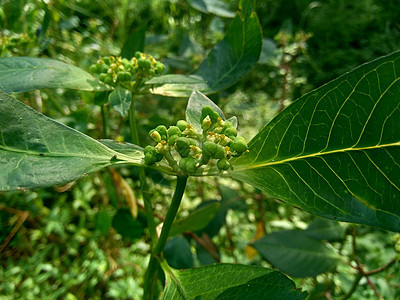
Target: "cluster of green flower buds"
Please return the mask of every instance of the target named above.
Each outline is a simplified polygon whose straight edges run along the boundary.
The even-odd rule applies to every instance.
[[[98,75],[99,80],[111,86],[121,85],[130,88],[138,82],[142,82],[163,73],[164,69],[164,64],[155,60],[151,55],[139,52],[135,52],[135,57],[129,60],[125,58],[111,56],[105,57],[101,57],[97,62],[97,63],[90,66],[90,72],[94,74]]]
[[[175,126],[166,127],[161,125],[150,131],[150,137],[158,144],[155,146],[147,146],[145,149],[145,156],[144,161],[148,166],[165,159],[174,171],[182,171],[188,174],[193,174],[197,173],[199,169],[204,169],[215,166],[221,171],[232,169],[231,158],[240,156],[248,150],[247,142],[243,137],[237,136],[237,130],[231,122],[222,120],[219,114],[210,107],[206,106],[202,109],[200,121],[202,132],[197,132],[193,125],[183,120],[179,120]]]

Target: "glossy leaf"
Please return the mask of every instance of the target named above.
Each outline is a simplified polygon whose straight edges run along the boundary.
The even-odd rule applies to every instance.
[[[170,235],[172,236],[183,233],[186,231],[195,231],[200,230],[207,226],[214,217],[220,208],[220,204],[217,202],[215,202],[201,208],[197,209],[190,214],[185,218],[181,220],[175,221],[171,228]]]
[[[88,91],[101,90],[105,90],[105,85],[103,84],[90,74],[79,68],[57,60],[41,58],[23,57],[9,57],[7,58],[0,58],[0,89],[8,93],[29,91],[44,88],[63,88]]]
[[[390,55],[366,64],[323,86],[300,98],[283,111],[260,131],[249,143],[249,152],[233,161],[235,168],[231,175],[235,178],[253,185],[270,195],[315,214],[331,219],[371,225],[400,232],[400,132],[397,127],[400,116],[400,51]]]
[[[28,106],[4,93],[0,92],[0,186],[0,190],[12,190],[52,186],[69,182],[85,176],[100,169],[113,164],[126,163],[137,165],[142,165],[143,152],[138,150],[127,155],[115,151],[80,132],[55,121],[39,113]]]
[[[235,15],[235,13],[229,10],[229,5],[223,1],[221,0],[189,0],[189,5],[198,10],[204,13],[209,14],[213,14],[222,17],[233,18]]]
[[[242,0],[240,3],[240,10],[236,15],[227,31],[223,40],[212,49],[207,59],[203,61],[197,70],[190,75],[186,77],[182,75],[171,75],[155,78],[145,83],[155,85],[151,91],[156,94],[178,97],[188,96],[194,88],[205,94],[214,93],[230,86],[236,82],[246,74],[257,62],[261,53],[262,41],[262,34],[260,25],[256,14],[254,11],[254,0]],[[191,84],[192,80],[196,80]]]
[[[132,102],[132,95],[130,91],[120,86],[117,86],[114,91],[110,93],[109,98],[110,105],[124,118],[127,114]]]
[[[176,300],[187,299],[196,299],[200,300],[211,299],[250,299],[248,298],[242,298],[247,289],[247,285],[251,285],[253,295],[268,295],[270,300],[281,299],[305,299],[307,294],[297,290],[291,280],[279,273],[266,268],[234,264],[216,264],[183,271],[173,270],[174,279],[168,274],[167,285],[162,299],[172,299]],[[232,292],[239,293],[235,296]],[[264,285],[259,283],[264,281]]]
[[[271,233],[255,241],[252,245],[263,257],[280,270],[291,276],[298,277],[311,277],[331,270],[336,266],[337,260],[336,254],[319,241],[309,237],[301,231],[296,231],[280,231]]]

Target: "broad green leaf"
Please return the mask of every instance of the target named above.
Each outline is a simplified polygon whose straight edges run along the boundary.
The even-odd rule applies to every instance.
[[[205,94],[214,93],[230,86],[236,82],[246,74],[257,62],[260,55],[262,44],[262,33],[256,13],[254,11],[254,0],[242,0],[240,3],[240,10],[236,15],[227,31],[223,40],[212,49],[207,59],[203,61],[197,70],[185,78],[183,75],[175,75],[161,76],[148,81],[147,84],[155,85],[151,91],[156,94],[178,97],[188,96],[194,88]],[[197,82],[188,83],[194,80]]]
[[[235,168],[230,176],[248,183],[264,191],[268,194],[310,212],[326,218],[375,226],[394,231],[400,231],[400,131],[397,126],[400,115],[400,51],[366,64],[303,96],[283,111],[260,131],[249,143],[249,152],[233,161]]]
[[[102,90],[106,89],[104,85],[94,77],[85,71],[72,65],[67,64],[63,62],[51,59],[26,57],[10,57],[8,58],[0,58],[0,89],[8,93],[29,91],[44,88],[63,88],[87,91]]]
[[[280,270],[291,276],[298,277],[312,277],[325,272],[330,271],[336,266],[337,260],[336,254],[319,241],[309,237],[301,231],[296,231],[280,231],[271,233],[255,241],[252,245],[263,257]]]
[[[264,299],[305,299],[307,294],[296,289],[292,281],[283,275],[267,268],[235,264],[216,264],[183,271],[174,270],[172,275],[167,273],[167,285],[162,299],[172,299],[176,300],[185,299],[196,299],[200,300],[213,299],[250,299],[248,298],[243,298],[247,285],[251,285],[253,295],[264,295],[271,296]],[[237,296],[233,295],[231,291],[237,291]],[[226,298],[227,295],[234,298]],[[264,285],[259,283],[264,281]]]
[[[52,186],[69,182],[85,176],[100,169],[113,164],[126,163],[137,165],[142,165],[143,153],[140,149],[127,155],[113,150],[80,132],[48,118],[28,106],[0,91],[0,191]]]
[[[219,294],[216,300],[231,300],[235,299],[240,300],[268,299],[275,300],[287,299],[294,300],[303,300],[307,298],[307,292],[302,292],[293,288],[293,284],[283,275],[277,272],[273,272],[248,281],[247,283],[227,289],[223,293]]]
[[[335,241],[343,239],[345,231],[345,227],[341,226],[338,222],[326,219],[318,218],[311,222],[307,228],[303,231],[306,235],[315,239],[330,241]]]
[[[233,18],[235,15],[235,13],[231,11],[230,12],[229,5],[221,0],[189,0],[189,5],[198,10],[204,13],[209,14],[213,14],[222,17]]]
[[[114,140],[106,139],[101,139],[103,140],[99,140],[99,142],[111,149],[117,152],[124,154],[128,156],[133,156],[137,155],[138,152],[143,152],[143,148],[137,145],[125,142],[119,142]]]
[[[163,250],[163,255],[166,260],[170,266],[176,269],[184,269],[193,268],[194,264],[193,253],[192,255],[190,244],[186,238],[178,236],[168,240]]]
[[[200,230],[207,226],[212,219],[213,219],[220,207],[220,203],[215,202],[201,208],[197,209],[185,218],[186,219],[175,221],[171,228],[170,235],[172,236],[183,233],[186,231],[195,231]]]
[[[132,95],[130,91],[120,86],[117,86],[114,91],[110,93],[109,98],[110,105],[123,117],[125,117],[126,116],[131,105],[132,99]]]

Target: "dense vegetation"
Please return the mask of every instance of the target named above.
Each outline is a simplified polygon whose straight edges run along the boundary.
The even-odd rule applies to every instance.
[[[287,275],[313,299],[396,299],[400,297],[399,228],[389,217],[398,204],[380,208],[385,215],[380,218],[359,218],[350,209],[336,219],[354,223],[323,219],[316,215],[335,219],[325,204],[305,205],[289,201],[293,206],[278,201],[289,197],[273,175],[268,175],[275,191],[265,183],[254,182],[252,173],[240,172],[253,152],[248,156],[232,158],[233,170],[231,176],[190,176],[176,221],[172,227],[162,255],[174,269],[188,269],[217,262],[234,263],[272,268]],[[141,299],[146,283],[145,274],[149,261],[153,236],[141,192],[142,168],[126,165],[113,165],[66,185],[0,193],[0,299]],[[263,35],[261,54],[257,53],[257,37],[249,47],[251,59],[243,61],[230,82],[203,89],[227,117],[237,116],[239,133],[249,141],[258,134],[262,136],[274,130],[263,126],[284,110],[273,122],[277,123],[308,100],[334,86],[335,82],[307,95],[312,90],[364,63],[399,49],[400,28],[398,1],[365,0],[359,1],[271,1],[256,1],[255,9]],[[0,58],[25,57],[56,59],[89,72],[100,57],[121,56],[131,59],[137,50],[149,54],[166,67],[158,73],[177,75],[192,73],[214,79],[204,63],[220,41],[226,41],[240,1],[128,1],[90,0],[70,1],[0,0]],[[139,144],[130,133],[128,110],[119,96],[108,102],[108,92],[88,91],[84,88],[70,89],[66,86],[40,86],[33,88],[10,89],[19,80],[2,78],[0,88],[44,115],[97,139],[108,139]],[[141,146],[155,145],[148,133],[159,125],[172,126],[185,117],[185,110],[192,86],[179,86],[172,97],[168,88],[157,88],[159,78],[155,72],[152,81],[153,93],[137,89],[136,122]],[[147,192],[151,197],[156,225],[165,220],[177,178],[154,168],[146,168]],[[360,175],[371,189],[387,197],[397,196],[396,192],[374,179],[379,176],[364,177],[360,166]],[[380,68],[387,61],[397,61],[397,53],[372,63],[340,80],[350,81],[360,73]],[[276,273],[260,273],[260,277],[250,280],[254,287],[277,280]],[[155,297],[161,295],[165,282],[165,273],[159,268],[153,289]],[[292,288],[290,299],[303,299],[305,294]],[[221,273],[231,281],[230,271],[223,268],[232,266],[221,264]],[[390,77],[387,70],[379,69],[376,76],[383,79]],[[230,299],[238,292],[226,290],[224,296]],[[265,146],[249,142],[249,148],[259,149]],[[249,32],[258,32],[253,22],[248,28]],[[0,184],[8,176],[0,170]],[[350,164],[344,157],[335,164]],[[5,107],[0,117],[7,120]],[[0,165],[8,157],[0,155]],[[348,128],[342,130],[345,140]]]

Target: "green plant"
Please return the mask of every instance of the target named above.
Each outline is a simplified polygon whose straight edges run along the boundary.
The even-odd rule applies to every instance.
[[[21,190],[63,184],[86,176],[105,167],[125,164],[139,166],[138,176],[142,186],[147,226],[151,240],[151,256],[144,282],[144,296],[150,300],[156,294],[157,270],[160,265],[168,281],[163,294],[164,299],[202,298],[207,299],[233,298],[246,293],[252,298],[264,296],[267,290],[271,299],[304,299],[306,294],[295,289],[293,283],[280,273],[266,268],[241,265],[221,264],[180,271],[171,267],[164,258],[164,251],[168,236],[190,230],[194,231],[203,229],[195,219],[203,220],[215,210],[215,205],[188,216],[185,223],[174,223],[189,176],[207,176],[230,177],[249,183],[270,195],[317,215],[331,219],[364,224],[398,232],[400,228],[398,174],[399,137],[395,127],[398,112],[400,56],[398,52],[369,63],[305,95],[284,110],[247,143],[245,139],[237,137],[237,120],[234,116],[226,120],[223,111],[199,91],[190,92],[195,87],[208,94],[225,88],[240,78],[255,63],[254,42],[237,43],[228,32],[226,38],[192,76],[165,75],[144,80],[144,76],[135,77],[137,70],[110,70],[111,65],[103,59],[90,69],[98,75],[99,79],[78,68],[57,61],[29,58],[0,59],[3,72],[1,88],[7,92],[18,92],[41,88],[52,88],[56,87],[107,91],[103,95],[121,116],[128,116],[132,143],[121,143],[109,140],[97,141],[79,132],[50,119],[4,93],[0,93],[0,151],[3,174],[0,178],[0,190]],[[321,243],[322,238],[311,224],[305,231],[276,232],[254,242],[253,246],[279,269],[294,277],[311,276],[334,269],[338,263],[339,257]],[[186,111],[186,120],[180,120],[170,127],[160,125],[148,134],[158,145],[141,148],[135,118],[135,102],[140,94],[148,92],[178,96],[191,94]],[[176,189],[158,237],[156,225],[143,166],[177,177]],[[322,259],[305,266],[291,268],[292,260],[277,259],[273,246],[284,244],[287,256],[296,255],[292,244],[298,244],[321,255]],[[242,10],[233,21],[232,30],[240,26],[252,33],[257,32],[257,20],[249,1],[242,1]],[[212,66],[226,52],[238,63]],[[370,276],[357,261],[360,278]],[[242,44],[240,55],[236,56],[228,50],[235,47]],[[152,64],[142,63],[142,71],[149,73]],[[301,258],[313,260],[315,255],[305,256],[299,246]],[[144,227],[139,221],[133,224],[140,233]],[[131,62],[113,58],[127,68]],[[107,117],[103,115],[103,125],[105,130]],[[323,223],[327,228],[335,225]]]

